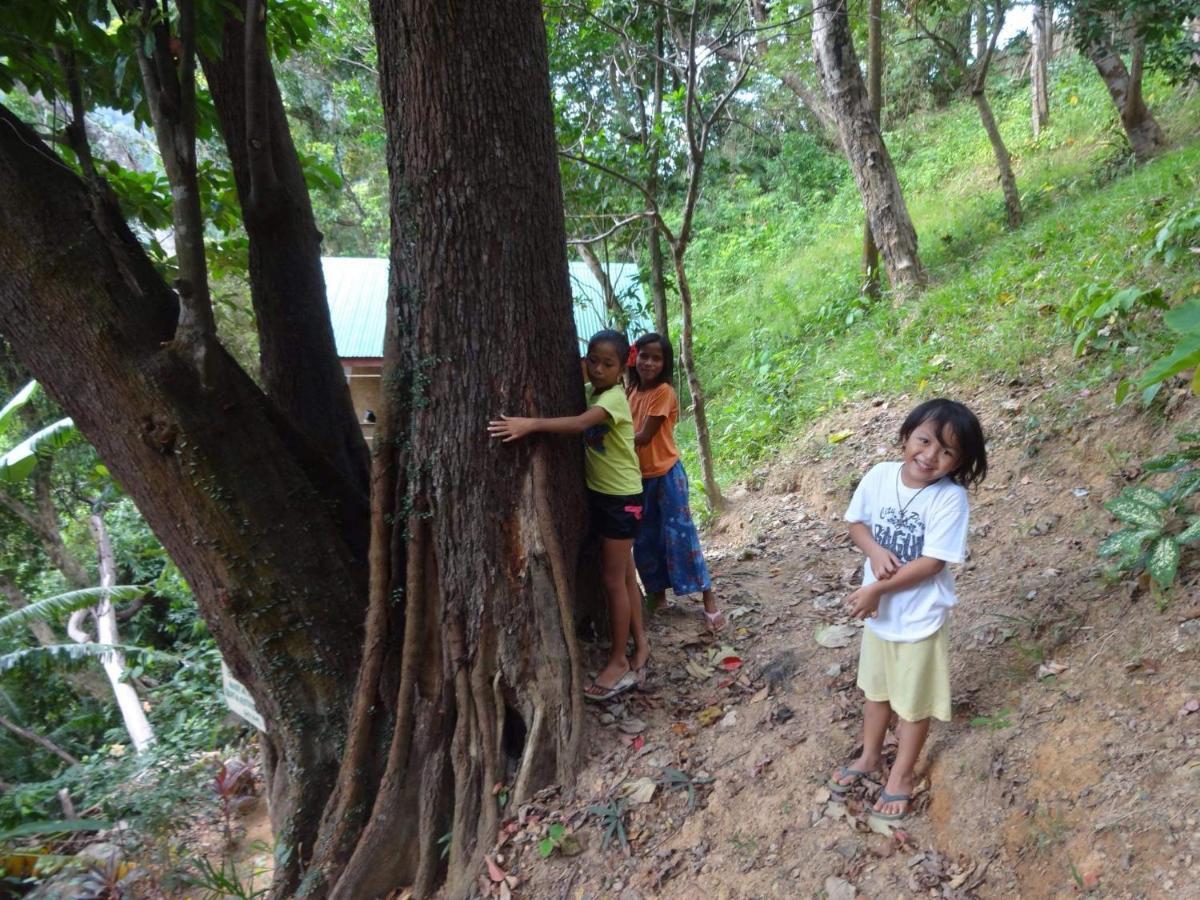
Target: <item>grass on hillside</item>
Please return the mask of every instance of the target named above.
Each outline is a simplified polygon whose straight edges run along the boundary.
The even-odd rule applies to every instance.
[[[1133,168],[1110,100],[1091,66],[1071,57],[1053,72],[1051,126],[1036,143],[1030,136],[1028,88],[1016,81],[993,88],[992,103],[1016,168],[1027,223],[1014,233],[1006,231],[994,160],[973,104],[967,99],[943,111],[913,116],[886,137],[921,241],[921,256],[932,277],[930,287],[917,298],[867,303],[858,294],[862,206],[848,172],[834,173],[832,185],[803,197],[783,189],[758,192],[735,178],[709,188],[689,266],[696,297],[696,354],[708,394],[718,475],[727,482],[771,454],[812,419],[844,400],[882,393],[932,394],[952,391],[981,377],[1016,377],[1031,363],[1074,339],[1055,311],[1088,283],[1159,285],[1175,301],[1200,289],[1194,266],[1185,263],[1170,271],[1143,262],[1157,223],[1198,194],[1200,101],[1150,78],[1148,103],[1175,142],[1175,149],[1144,166]],[[1162,345],[1152,335],[1136,350],[1090,356],[1079,372],[1081,380],[1100,381],[1118,370],[1135,373]],[[699,479],[690,420],[679,427],[689,472]]]

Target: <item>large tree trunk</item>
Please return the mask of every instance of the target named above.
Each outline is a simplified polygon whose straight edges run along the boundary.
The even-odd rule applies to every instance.
[[[840,136],[862,197],[873,236],[881,251],[891,284],[898,289],[925,284],[926,276],[918,255],[917,236],[907,209],[895,171],[870,105],[851,37],[845,0],[818,0],[813,9],[813,41],[825,88],[837,118]]]
[[[212,354],[209,383],[201,385],[195,367],[171,343],[178,313],[176,296],[162,281],[113,206],[95,197],[18,118],[0,106],[0,267],[9,275],[0,282],[0,331],[26,366],[73,419],[127,490],[190,584],[203,615],[236,677],[248,686],[268,724],[266,744],[277,774],[270,784],[272,818],[278,842],[293,851],[277,872],[277,882],[294,882],[313,845],[320,813],[336,774],[353,679],[358,666],[365,606],[366,560],[343,537],[368,518],[364,507],[333,499],[354,496],[336,485],[345,479],[318,453],[224,352]]]
[[[877,125],[881,126],[882,92],[882,0],[868,0],[868,53],[867,86],[868,100]],[[875,298],[880,294],[879,261],[879,251],[871,231],[870,222],[865,220],[863,230],[863,293]]]
[[[1052,0],[1035,0],[1031,29],[1032,38],[1031,61],[1031,117],[1032,133],[1035,140],[1049,123],[1049,104],[1048,65],[1053,53],[1053,11]]]
[[[1127,69],[1121,57],[1107,40],[1095,40],[1089,44],[1086,51],[1104,82],[1118,113],[1132,150],[1138,161],[1146,161],[1167,145],[1166,137],[1144,102],[1141,89],[1142,55],[1145,49],[1136,41],[1131,68]]]
[[[504,782],[515,805],[549,782],[569,783],[579,748],[582,698],[571,599],[584,511],[578,442],[547,438],[525,445],[491,445],[485,437],[484,423],[498,412],[556,416],[580,411],[582,399],[567,272],[564,231],[541,7],[535,2],[426,4],[373,2],[388,136],[393,218],[391,321],[385,381],[394,385],[381,425],[395,436],[381,448],[375,467],[377,503],[373,510],[371,611],[349,747],[336,794],[352,812],[376,732],[385,731],[386,766],[365,794],[369,820],[347,828],[339,815],[327,815],[319,851],[299,896],[355,899],[382,896],[399,884],[412,884],[418,897],[431,893],[443,867],[439,838],[449,832],[447,896],[466,897],[495,838],[500,813],[492,787]],[[402,624],[385,613],[399,588],[405,601]],[[400,641],[404,650],[390,660],[377,651]]]

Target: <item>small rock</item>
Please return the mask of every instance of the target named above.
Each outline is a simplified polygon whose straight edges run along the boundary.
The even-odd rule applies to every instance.
[[[824,888],[825,896],[830,900],[854,900],[857,896],[857,890],[851,883],[837,876],[828,876],[824,882]]]
[[[893,839],[877,834],[872,834],[867,841],[867,847],[870,853],[877,857],[884,858],[890,857],[895,853],[896,847]]]
[[[825,670],[825,675],[832,678],[840,675],[842,671],[842,667],[840,663],[835,663]]]
[[[748,546],[741,549],[737,558],[742,561],[746,561],[759,558],[762,554],[762,552],[758,547]]]
[[[616,720],[615,716],[611,713],[605,712],[600,714],[599,720],[602,725],[612,725]]]
[[[639,734],[646,730],[647,724],[639,718],[635,717],[630,717],[619,721],[618,726],[619,730],[626,734],[634,735]]]
[[[718,725],[718,730],[728,730],[736,726],[737,722],[737,715],[736,710],[730,710],[721,720]]]

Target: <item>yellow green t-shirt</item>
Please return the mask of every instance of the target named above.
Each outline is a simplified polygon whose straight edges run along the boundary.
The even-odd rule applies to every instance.
[[[602,494],[621,496],[640,495],[642,491],[641,472],[634,445],[634,432],[631,412],[625,393],[618,384],[596,395],[590,384],[585,387],[588,408],[598,405],[605,409],[607,416],[605,421],[586,430],[583,435],[585,450],[585,480],[588,488]]]

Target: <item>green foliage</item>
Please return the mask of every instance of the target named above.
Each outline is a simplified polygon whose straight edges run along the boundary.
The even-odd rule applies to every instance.
[[[85,609],[106,600],[110,602],[131,601],[147,593],[144,587],[123,585],[119,586],[87,588],[60,594],[40,600],[0,617],[0,634],[18,629],[33,621],[51,621],[80,609]]]
[[[1060,314],[1076,335],[1073,349],[1075,356],[1081,356],[1090,349],[1105,350],[1122,342],[1129,344],[1135,341],[1131,328],[1133,317],[1143,309],[1166,309],[1167,305],[1159,288],[1146,289],[1131,287],[1115,290],[1108,284],[1090,284],[1080,288],[1069,302],[1060,309]]]
[[[1152,489],[1144,484],[1128,487],[1104,506],[1124,527],[1109,535],[1098,547],[1100,557],[1112,559],[1114,570],[1135,574],[1144,570],[1160,588],[1169,587],[1176,579],[1184,548],[1200,540],[1200,515],[1191,498],[1200,488],[1200,433],[1185,433],[1178,436],[1182,449],[1148,460],[1143,467],[1146,478],[1168,474],[1174,478],[1163,490]]]
[[[590,805],[588,809],[589,814],[598,819],[602,834],[601,850],[605,850],[614,837],[619,843],[623,851],[627,852],[629,848],[624,819],[626,810],[623,801],[619,798],[607,800],[603,803]]]
[[[563,846],[565,842],[571,840],[572,836],[567,830],[566,826],[560,823],[554,823],[548,826],[546,836],[539,841],[538,845],[539,855],[544,859],[548,858]]]

